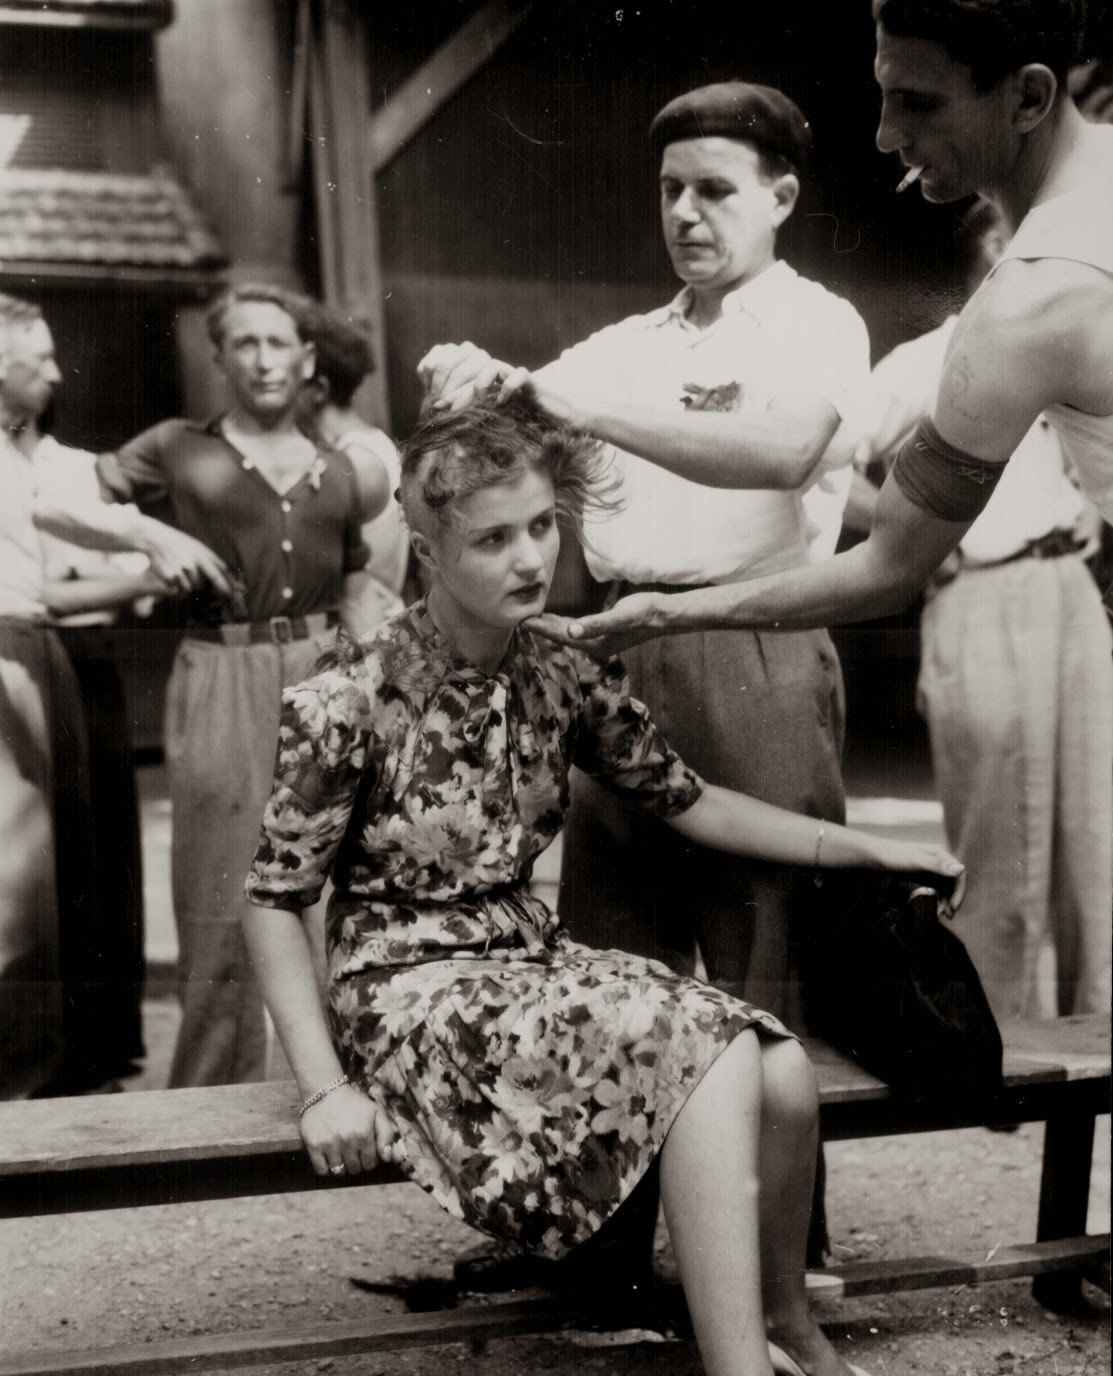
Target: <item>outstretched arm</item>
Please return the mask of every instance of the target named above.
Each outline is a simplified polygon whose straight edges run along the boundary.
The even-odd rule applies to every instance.
[[[49,611],[54,615],[63,616],[115,607],[146,597],[165,597],[175,591],[149,570],[138,574],[109,570],[103,573],[67,578],[48,578],[43,585],[43,599]]]
[[[224,562],[207,546],[188,534],[142,514],[133,506],[120,506],[101,501],[71,502],[60,494],[48,493],[38,497],[33,514],[35,526],[81,547],[120,552],[137,550],[147,555],[154,575],[176,590],[189,591],[209,582],[222,594],[230,593]]]
[[[870,619],[900,610],[912,601],[933,570],[957,544],[971,523],[944,521],[912,504],[890,475],[880,493],[869,538],[831,559],[766,577],[674,594],[640,593],[621,599],[606,612],[574,619],[548,614],[528,621],[529,628],[558,641],[576,644],[594,654],[606,656],[648,639],[700,629],[746,627],[773,629],[802,629]]]
[[[961,514],[951,507],[944,516],[910,495],[894,470],[882,488],[868,539],[831,559],[764,578],[676,595],[642,594],[618,602],[610,611],[571,622],[548,616],[530,624],[541,633],[603,653],[659,635],[704,628],[742,627],[793,629],[830,626],[889,614],[905,607],[961,539],[992,494],[992,482],[968,485]],[[1078,329],[1072,329],[1061,295],[1050,300],[1042,282],[1023,281],[1011,297],[989,292],[973,315],[960,317],[933,413],[934,428],[945,444],[985,465],[1003,465],[1041,411],[1055,400],[1072,400],[1073,376],[1086,373],[1078,354]],[[898,462],[914,478],[927,464],[915,438],[906,445]],[[1033,310],[1044,324],[1033,330]],[[1033,266],[1009,263],[1009,270]]]
[[[437,346],[424,357],[418,368],[430,405],[454,408],[467,404],[475,395],[490,390],[500,403],[517,393],[526,394],[557,422],[570,425],[692,481],[719,488],[793,490],[805,485],[838,429],[841,417],[832,402],[808,388],[780,393],[765,410],[716,410],[716,402],[694,385],[688,388],[686,409],[653,409],[614,404],[599,396],[565,386],[562,372],[548,369],[535,373],[492,359],[488,353],[468,343]]]
[[[640,408],[557,390],[542,376],[517,368],[504,378],[497,398],[501,401],[518,392],[528,395],[550,416],[696,483],[719,488],[795,490],[805,485],[838,429],[840,417],[832,403],[813,391],[803,390],[778,394],[765,410],[704,410],[698,389],[691,389],[692,404],[682,410]]]
[[[870,868],[905,872],[920,871],[953,878],[962,872],[962,864],[941,846],[920,842],[881,838],[847,827],[794,813],[726,788],[708,785],[692,807],[668,820],[674,830],[697,843],[734,854],[782,863],[823,868]]]

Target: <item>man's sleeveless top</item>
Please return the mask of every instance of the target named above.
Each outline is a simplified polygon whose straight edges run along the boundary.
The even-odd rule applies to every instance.
[[[1113,155],[1104,161],[1102,173],[1086,186],[1034,206],[1023,219],[1001,260],[1059,258],[1091,265],[1113,277]],[[1045,415],[1060,436],[1064,449],[1076,468],[1080,484],[1108,521],[1113,522],[1113,414],[1094,415],[1060,403],[1048,407]],[[1113,373],[1113,358],[1108,365]]]

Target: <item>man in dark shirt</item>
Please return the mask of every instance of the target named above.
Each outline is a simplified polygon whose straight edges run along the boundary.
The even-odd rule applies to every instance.
[[[347,582],[368,560],[359,525],[377,514],[389,489],[385,473],[357,474],[340,453],[318,447],[299,430],[294,416],[300,390],[313,373],[314,353],[303,332],[310,304],[278,287],[241,285],[222,296],[209,312],[209,334],[230,395],[229,409],[212,421],[164,420],[101,463],[101,477],[116,498],[160,513],[168,522],[204,540],[228,564],[231,595],[195,594],[188,605],[189,621],[168,684],[164,737],[172,805],[172,887],[179,941],[182,1021],[170,1073],[171,1087],[263,1079],[266,1071],[266,1029],[262,1002],[251,976],[241,934],[242,889],[271,782],[282,688],[302,676],[318,652],[333,640]]]

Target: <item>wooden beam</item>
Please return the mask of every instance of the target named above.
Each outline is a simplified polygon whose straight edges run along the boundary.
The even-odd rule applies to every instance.
[[[370,128],[370,149],[373,171],[380,173],[434,114],[484,65],[530,13],[533,0],[490,0],[464,23],[386,102],[372,118]]]
[[[370,88],[367,66],[367,29],[362,5],[355,0],[320,0],[317,13],[318,23],[309,71],[309,97],[312,139],[311,161],[322,277],[322,292],[326,303],[367,321],[379,367],[369,380],[371,420],[389,430],[389,407],[386,384],[384,315],[375,184],[367,136]]]
[[[91,7],[60,4],[50,7],[45,4],[0,4],[0,25],[23,25],[39,27],[87,28],[127,31],[160,29],[168,26],[173,18],[173,0],[148,0],[144,3],[133,0],[129,3]]]
[[[297,7],[291,65],[291,85],[287,132],[287,180],[289,189],[295,190],[300,186],[305,169],[307,145],[309,137],[309,108],[308,91],[311,48],[311,23],[310,0],[297,0]]]

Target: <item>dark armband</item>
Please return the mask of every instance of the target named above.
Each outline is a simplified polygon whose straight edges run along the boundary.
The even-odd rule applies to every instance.
[[[1004,470],[1004,463],[986,461],[953,446],[942,438],[930,417],[925,417],[898,452],[892,470],[892,475],[905,495],[917,506],[942,519],[954,522],[968,522],[978,515],[988,502]]]

